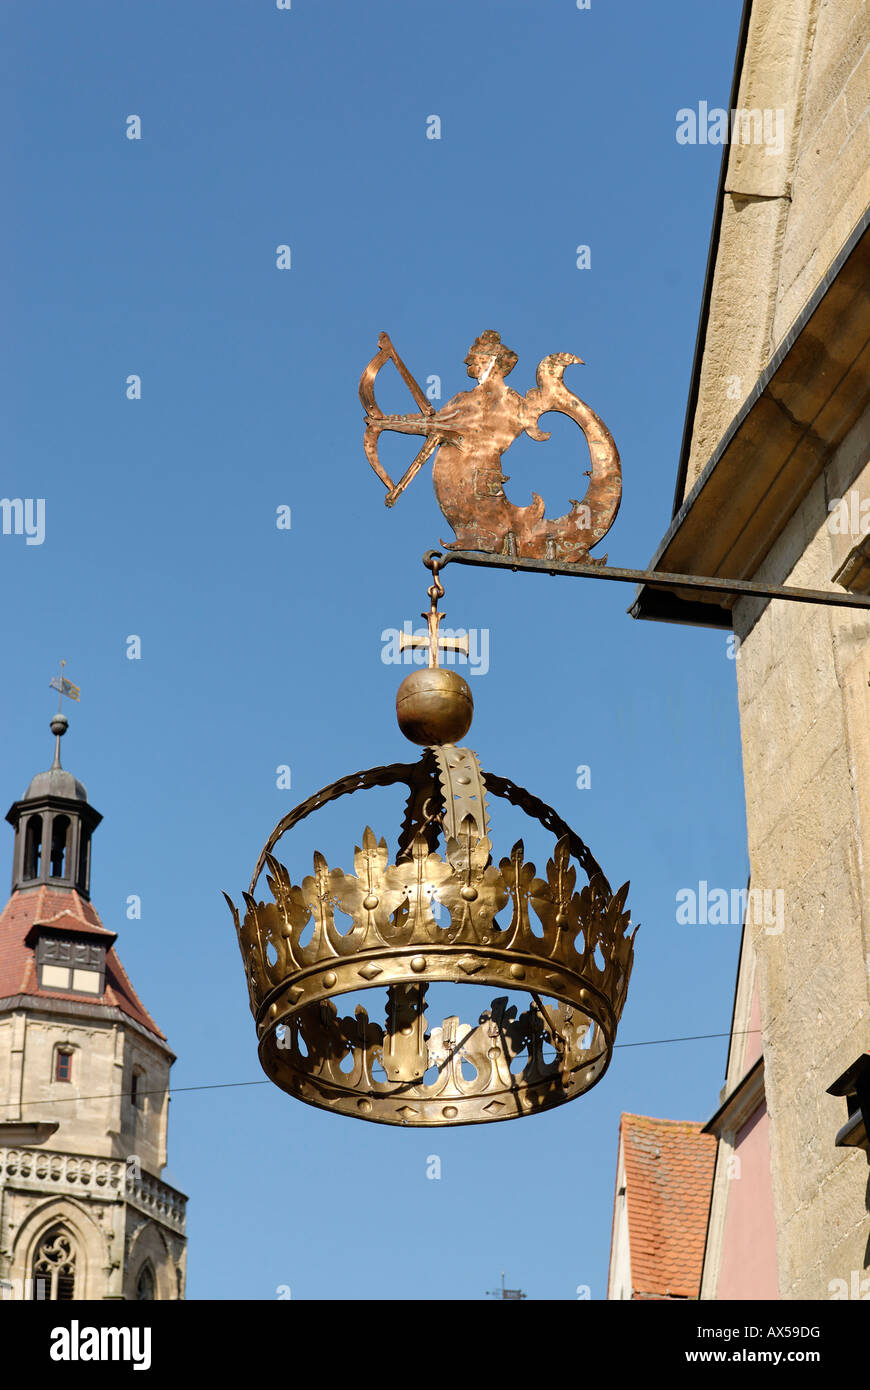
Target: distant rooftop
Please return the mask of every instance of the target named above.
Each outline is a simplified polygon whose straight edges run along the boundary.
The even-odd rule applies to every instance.
[[[633,1299],[697,1299],[699,1295],[717,1142],[714,1136],[701,1133],[702,1124],[625,1114],[621,1116],[620,1133],[624,1159],[632,1292]]]

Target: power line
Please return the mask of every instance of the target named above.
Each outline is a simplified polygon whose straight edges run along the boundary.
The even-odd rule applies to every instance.
[[[168,1091],[169,1097],[180,1093],[239,1087],[266,1085],[273,1084],[265,1078],[249,1081],[218,1083],[210,1083],[181,1087],[171,1087]],[[101,1095],[60,1097],[55,1098],[47,1104],[58,1104],[82,1101],[122,1098],[129,1096],[129,1091],[106,1093]],[[156,1088],[151,1090],[138,1090],[137,1095],[167,1095],[167,1088]],[[34,1100],[20,1103],[23,1105],[46,1105],[45,1100]],[[0,1119],[0,1124],[5,1123]]]
[[[712,1033],[701,1035],[690,1035],[690,1036],[614,1044],[614,1048],[627,1048],[660,1045],[666,1043],[691,1041],[727,1037],[737,1037],[760,1033],[761,1029],[748,1029],[746,1030],[738,1030],[728,1033]]]
[[[731,1032],[719,1032],[700,1035],[690,1035],[659,1039],[614,1044],[614,1048],[633,1048],[701,1040],[743,1036],[760,1033],[761,1029],[750,1029]],[[207,1083],[189,1086],[170,1088],[169,1097],[183,1093],[220,1089],[268,1085],[273,1084],[268,1078],[246,1081],[218,1083]],[[47,1104],[53,1104],[121,1098],[128,1096],[128,1091],[92,1096],[83,1096],[58,1097]],[[167,1093],[163,1088],[148,1091],[140,1090],[139,1095],[162,1095]],[[46,1106],[45,1100],[34,1100],[20,1103],[22,1107],[28,1105]]]

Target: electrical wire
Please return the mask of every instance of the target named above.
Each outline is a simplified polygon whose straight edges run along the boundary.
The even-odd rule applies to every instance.
[[[700,1035],[690,1035],[659,1039],[619,1043],[614,1044],[614,1049],[644,1047],[683,1042],[743,1036],[760,1033],[761,1029],[749,1029],[736,1032],[719,1032]],[[169,1098],[183,1093],[219,1089],[269,1085],[274,1084],[267,1078],[247,1081],[218,1083],[210,1083],[170,1088]],[[92,1096],[75,1096],[54,1098],[47,1105],[84,1101],[121,1098],[128,1096],[128,1091]],[[166,1089],[146,1090],[139,1091],[138,1095],[166,1095]],[[29,1105],[47,1106],[45,1100],[22,1101],[20,1108]],[[0,1121],[0,1127],[5,1122]]]

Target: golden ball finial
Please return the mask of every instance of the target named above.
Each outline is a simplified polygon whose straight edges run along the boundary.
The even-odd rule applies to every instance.
[[[410,741],[424,746],[457,743],[470,730],[473,714],[473,698],[467,682],[457,672],[439,667],[414,670],[402,682],[396,695],[396,709],[399,726],[402,732]]]

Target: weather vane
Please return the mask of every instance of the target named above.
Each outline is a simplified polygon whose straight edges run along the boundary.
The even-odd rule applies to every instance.
[[[77,703],[80,698],[80,688],[64,677],[63,671],[66,664],[65,660],[61,660],[59,675],[50,680],[49,687],[59,692],[58,714],[62,713],[62,701],[64,696]]]

